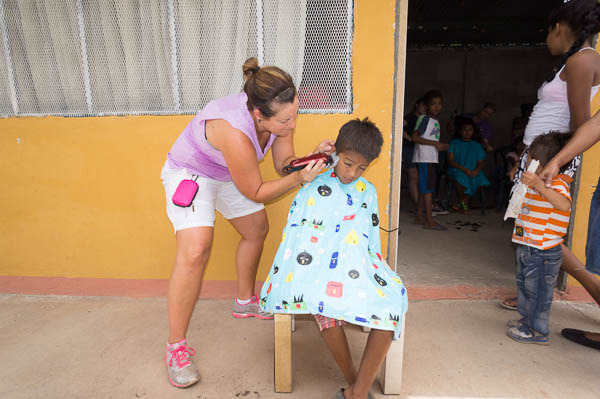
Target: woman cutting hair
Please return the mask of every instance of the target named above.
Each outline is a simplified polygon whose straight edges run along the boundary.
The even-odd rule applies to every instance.
[[[254,290],[257,270],[268,228],[268,222],[263,203],[277,198],[303,183],[312,181],[323,169],[323,161],[311,162],[302,170],[285,175],[282,168],[294,159],[293,134],[299,109],[297,91],[289,74],[275,66],[259,67],[256,58],[249,58],[242,67],[245,82],[243,92],[212,101],[192,119],[171,148],[161,174],[166,193],[168,216],[174,228],[177,244],[177,252],[169,283],[168,296],[169,337],[165,353],[165,361],[170,382],[177,387],[187,387],[199,381],[199,373],[191,358],[195,351],[187,346],[186,335],[190,319],[199,293],[213,238],[215,210],[222,214],[242,236],[235,253],[238,284],[232,315],[238,318],[255,317],[269,320],[273,315],[261,311]],[[172,197],[181,181],[193,178],[199,186],[197,195],[189,207],[180,207],[173,204]],[[271,147],[275,169],[283,177],[270,181],[263,181],[259,169],[259,163]],[[314,151],[331,153],[334,149],[332,140],[324,140]]]

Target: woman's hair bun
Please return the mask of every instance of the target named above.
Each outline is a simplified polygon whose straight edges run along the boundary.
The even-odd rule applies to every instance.
[[[244,63],[242,67],[244,79],[246,81],[256,73],[259,71],[260,67],[259,67],[257,58],[253,57],[247,59]]]

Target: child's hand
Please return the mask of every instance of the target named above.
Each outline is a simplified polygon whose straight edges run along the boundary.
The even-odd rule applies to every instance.
[[[439,142],[435,145],[439,152],[440,151],[447,151],[449,148],[449,144],[443,143],[439,143]]]
[[[539,190],[544,188],[544,183],[539,176],[534,173],[526,171],[525,171],[522,176],[521,181],[525,184],[539,191]]]

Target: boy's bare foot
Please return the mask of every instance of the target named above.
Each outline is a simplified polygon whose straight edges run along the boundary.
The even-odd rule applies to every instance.
[[[509,297],[511,298],[506,298],[506,299],[499,303],[501,307],[511,310],[517,310],[517,297]]]
[[[341,393],[339,390],[336,396],[336,399],[341,396],[344,399],[352,399],[360,396],[354,395],[353,387],[352,386],[350,387],[345,389],[341,388]],[[367,399],[374,399],[374,397],[371,392],[370,390],[367,394]]]
[[[434,222],[435,223],[427,223],[427,222],[423,224],[423,228],[425,229],[443,231],[447,231],[448,229],[444,226]]]
[[[427,222],[423,219],[416,218],[413,223],[417,225],[423,225]]]

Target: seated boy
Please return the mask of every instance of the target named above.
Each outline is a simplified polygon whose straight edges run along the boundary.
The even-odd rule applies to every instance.
[[[356,119],[348,122],[341,128],[335,144],[338,160],[333,172],[325,172],[301,189],[292,202],[281,243],[261,292],[261,307],[268,312],[313,314],[329,349],[349,384],[349,388],[338,391],[337,397],[367,397],[371,385],[383,361],[392,341],[400,336],[403,316],[407,308],[406,291],[400,279],[387,265],[381,257],[377,195],[373,185],[360,176],[372,161],[379,155],[383,141],[381,134],[377,127],[367,119],[361,120]],[[359,370],[355,371],[342,325],[346,322],[372,328]]]
[[[491,185],[482,170],[484,166],[484,162],[487,154],[480,143],[472,139],[475,129],[475,123],[470,119],[462,118],[457,121],[458,129],[458,137],[450,141],[448,153],[448,176],[456,182],[456,186],[458,193],[458,201],[452,207],[453,210],[466,214],[470,214],[469,203],[469,198],[475,195],[481,187]]]
[[[537,174],[525,172],[521,181],[529,186],[514,227],[512,241],[518,244],[516,249],[517,269],[517,287],[518,291],[517,308],[522,317],[520,320],[511,320],[508,324],[508,337],[522,343],[549,344],[549,316],[558,274],[562,261],[561,244],[568,228],[571,207],[570,184],[572,179],[564,174],[557,175],[553,180],[551,188],[546,188],[545,184]],[[530,146],[528,166],[532,158],[541,162],[536,173],[540,173],[545,165],[557,154],[571,137],[571,133],[551,133],[537,137]]]

